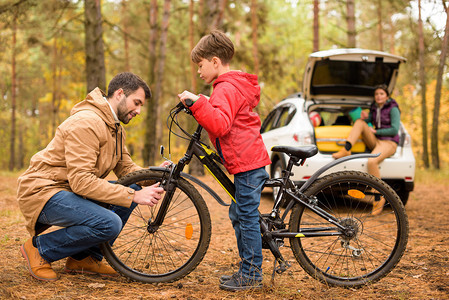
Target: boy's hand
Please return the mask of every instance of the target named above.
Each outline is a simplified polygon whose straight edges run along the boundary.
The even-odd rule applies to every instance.
[[[190,99],[194,102],[198,100],[199,98],[200,97],[190,92],[185,90],[180,94],[178,94],[178,96],[181,102],[187,107],[186,103],[185,102],[186,99]]]

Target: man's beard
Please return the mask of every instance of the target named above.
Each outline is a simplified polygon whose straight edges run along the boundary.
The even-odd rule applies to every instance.
[[[126,97],[119,102],[119,103],[117,107],[117,116],[120,121],[125,124],[128,124],[131,119],[129,116],[129,113],[127,109],[126,102]]]

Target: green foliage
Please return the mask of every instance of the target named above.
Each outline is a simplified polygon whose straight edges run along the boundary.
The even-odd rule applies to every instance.
[[[17,101],[17,130],[23,131],[22,163],[26,166],[32,154],[45,147],[52,137],[56,126],[68,116],[73,105],[85,97],[84,8],[83,1],[68,1],[52,0],[42,1],[21,1],[17,11],[11,8],[14,1],[4,1],[0,15],[0,72],[2,79],[0,86],[0,141],[4,146],[0,148],[0,170],[8,166],[11,128],[11,22],[16,15],[18,21],[16,55],[18,80]],[[312,50],[313,32],[313,1],[275,0],[257,0],[257,47],[259,62],[259,78],[262,88],[262,97],[259,110],[262,119],[274,105],[289,94],[302,90],[302,78],[307,59]],[[419,86],[417,78],[418,64],[417,21],[410,3],[415,1],[398,0],[356,1],[357,47],[379,50],[378,29],[378,4],[382,4],[383,49],[408,58],[407,63],[401,67],[394,96],[400,103],[403,122],[412,134],[415,153],[420,154],[421,135]],[[109,0],[102,0],[102,7],[106,72],[106,81],[110,80],[116,73],[125,71],[128,64],[131,71],[148,80],[151,73],[155,72],[160,55],[158,38],[155,64],[150,65],[149,41],[150,35],[149,13],[152,1],[145,0],[127,1]],[[202,81],[197,77],[197,87],[192,87],[191,76],[189,33],[189,1],[171,1],[166,58],[158,123],[163,129],[161,144],[168,143],[165,122],[169,108],[177,103],[177,94],[185,89],[198,91]],[[223,15],[222,30],[226,31],[235,43],[236,53],[232,63],[232,68],[254,73],[254,61],[251,18],[251,0],[238,1],[228,0]],[[320,1],[320,50],[347,46],[346,1]],[[434,85],[442,35],[429,20],[425,20],[426,67],[428,86],[428,104],[429,120],[432,120]],[[127,126],[127,145],[135,160],[140,161],[143,145],[145,111]],[[442,107],[440,114],[440,154],[443,161],[448,164],[449,129],[447,125],[448,85],[446,80],[443,88]],[[201,16],[200,1],[194,1],[194,44],[198,41],[206,26],[207,1],[203,1],[203,11]],[[158,0],[158,32],[159,36],[164,0]],[[125,35],[129,46],[125,48]],[[155,87],[153,82],[150,86],[154,92]]]

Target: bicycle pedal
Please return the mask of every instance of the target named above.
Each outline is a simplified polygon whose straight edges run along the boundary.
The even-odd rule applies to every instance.
[[[280,263],[279,262],[279,266],[275,268],[275,270],[277,274],[281,274],[287,270],[287,269],[291,267],[291,265],[288,261],[284,261]]]

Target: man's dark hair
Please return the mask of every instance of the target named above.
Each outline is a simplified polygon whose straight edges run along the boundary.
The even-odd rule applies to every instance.
[[[123,72],[116,75],[110,82],[108,86],[107,98],[111,98],[113,96],[114,92],[121,88],[123,90],[126,97],[138,90],[140,88],[144,89],[145,95],[145,99],[150,99],[152,95],[150,89],[146,83],[137,75],[130,72]]]
[[[226,34],[218,30],[214,30],[209,34],[203,37],[194,48],[191,53],[191,58],[194,63],[198,64],[202,59],[206,59],[210,61],[214,56],[219,58],[223,64],[229,64],[234,54],[234,46],[232,42]]]

